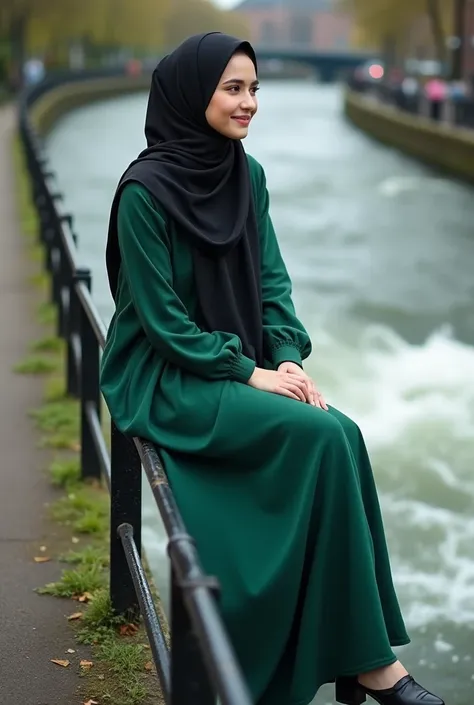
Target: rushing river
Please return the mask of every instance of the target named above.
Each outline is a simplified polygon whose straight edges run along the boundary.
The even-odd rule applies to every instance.
[[[260,114],[253,124],[245,148],[264,164],[272,200],[273,219],[293,282],[297,310],[312,335],[314,350],[308,366],[328,400],[357,420],[367,439],[381,496],[396,583],[413,642],[399,654],[406,665],[422,682],[444,696],[448,705],[472,705],[474,694],[474,264],[474,201],[472,189],[443,177],[365,137],[342,119],[340,89],[307,83],[268,82],[260,92]],[[104,248],[109,207],[116,183],[124,168],[143,146],[143,125],[146,97],[141,94],[83,108],[64,118],[49,138],[49,151],[70,211],[74,213],[82,263],[93,269],[93,294],[103,316],[109,321],[112,308],[104,270]],[[144,511],[146,548],[160,587],[165,590],[167,574],[163,532],[148,493]],[[324,688],[316,702],[331,702],[331,691]]]

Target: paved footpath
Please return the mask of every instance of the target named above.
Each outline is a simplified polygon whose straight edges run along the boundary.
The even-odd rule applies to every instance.
[[[48,463],[48,453],[38,449],[39,437],[27,415],[29,410],[41,404],[43,384],[41,380],[14,374],[11,369],[27,352],[29,344],[42,334],[34,323],[35,293],[27,280],[32,273],[17,215],[12,157],[12,142],[15,130],[15,109],[0,107],[0,701],[6,705],[81,705],[86,699],[78,691],[80,682],[78,661],[88,655],[80,648],[73,654],[66,654],[68,648],[76,649],[72,631],[65,617],[73,611],[71,602],[36,594],[35,588],[59,577],[61,568],[55,561],[39,564],[33,560],[42,545],[60,545],[62,538],[59,529],[48,521],[46,504],[55,499],[55,492],[49,486],[44,471]],[[67,669],[49,662],[52,658],[69,659],[72,663]]]

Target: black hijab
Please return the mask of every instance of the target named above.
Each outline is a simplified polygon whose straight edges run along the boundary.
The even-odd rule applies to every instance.
[[[250,44],[222,33],[214,32],[191,37],[170,54],[160,61],[153,74],[145,125],[145,134],[148,146],[128,168],[120,180],[112,206],[107,245],[106,258],[110,289],[115,300],[121,259],[117,234],[117,211],[121,192],[126,183],[133,181],[143,184],[165,210],[175,225],[178,236],[187,239],[192,248],[194,273],[199,313],[196,323],[207,332],[219,330],[236,334],[241,340],[244,354],[254,360],[259,366],[263,365],[262,301],[260,275],[260,246],[247,158],[240,140],[233,140],[222,135],[208,125],[205,113],[223,72],[232,56],[238,51],[246,53],[257,66],[254,52]]]

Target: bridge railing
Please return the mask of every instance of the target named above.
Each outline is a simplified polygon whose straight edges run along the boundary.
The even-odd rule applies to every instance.
[[[103,434],[101,420],[101,396],[99,384],[100,356],[105,343],[106,329],[92,298],[92,280],[90,271],[79,266],[72,215],[61,211],[62,194],[58,191],[55,177],[30,118],[29,109],[42,94],[70,80],[68,75],[51,79],[21,96],[19,107],[19,130],[31,184],[32,196],[38,216],[40,238],[44,252],[44,264],[50,275],[51,299],[57,307],[57,333],[66,341],[66,392],[80,401],[81,449],[81,472],[83,478],[103,478],[110,490],[110,595],[113,608],[119,614],[133,619],[141,613],[145,626],[161,687],[168,705],[215,705],[217,695],[221,705],[251,705],[250,695],[218,608],[219,583],[215,578],[204,574],[195,545],[182,520],[157,451],[153,444],[141,438],[130,438],[120,433],[112,422],[111,429],[110,454]],[[170,647],[168,648],[141,559],[142,467],[146,474],[168,536],[168,551],[171,567]],[[74,80],[82,79],[76,73]],[[83,78],[94,77],[84,73]]]

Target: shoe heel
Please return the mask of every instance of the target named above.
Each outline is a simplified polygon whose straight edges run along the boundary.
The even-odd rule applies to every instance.
[[[336,679],[335,686],[335,700],[343,705],[362,705],[366,700],[366,694],[358,682],[357,677],[341,677]]]

